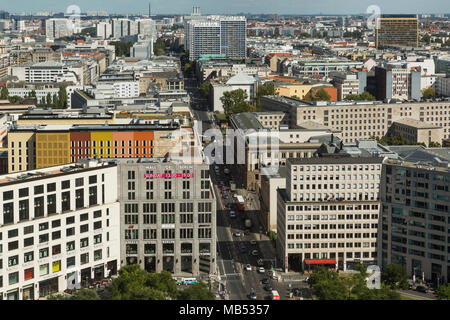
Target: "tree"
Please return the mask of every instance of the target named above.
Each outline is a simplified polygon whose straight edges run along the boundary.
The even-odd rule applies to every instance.
[[[36,91],[33,89],[30,94],[30,97],[36,98]]]
[[[236,90],[224,92],[223,96],[220,99],[223,105],[226,114],[229,115],[237,113],[245,112],[249,112],[249,104],[246,100],[248,96],[246,92],[240,88]]]
[[[6,87],[2,87],[0,94],[0,99],[7,100],[9,96],[9,93],[7,87],[5,86]]]
[[[109,43],[112,45],[114,45],[115,49],[116,56],[120,57],[124,56],[129,57],[130,55],[130,50],[133,45],[134,44],[130,41],[128,42],[120,41],[113,41]]]
[[[263,96],[271,96],[278,95],[278,93],[276,91],[275,86],[273,82],[268,82],[258,87],[256,95],[256,106],[259,111],[260,107],[260,98]]]
[[[176,298],[177,294],[176,284],[169,272],[165,271],[158,274],[156,273],[149,273],[142,269],[136,264],[123,266],[119,271],[119,277],[113,280],[111,287],[111,295],[113,300],[164,300],[168,298]]]
[[[360,94],[350,94],[344,97],[344,100],[353,101],[376,101],[376,98],[368,92],[364,91],[366,92],[364,92]]]
[[[62,85],[59,90],[58,95],[58,100],[57,107],[60,108],[67,108],[67,100],[68,98],[66,89],[65,85]]]
[[[408,289],[409,285],[407,279],[407,277],[406,270],[402,267],[398,265],[394,264],[389,264],[386,269],[386,272],[382,274],[382,281],[392,289],[394,290],[397,289]]]
[[[441,146],[441,144],[437,142],[431,141],[428,146],[428,147],[433,148],[440,148]]]
[[[90,27],[82,29],[80,35],[84,36],[88,36],[95,37],[97,33],[97,30],[95,26],[94,27]]]
[[[317,90],[313,96],[312,99],[312,101],[330,101],[331,97],[322,87],[321,89]]]
[[[77,291],[72,295],[57,294],[49,296],[46,300],[101,300],[96,292],[96,291],[88,289],[82,289]]]
[[[435,97],[436,96],[436,92],[434,88],[430,87],[426,88],[422,91],[423,100],[424,99],[430,99]]]
[[[57,94],[54,94],[52,98],[52,106],[53,108],[57,108],[59,107],[59,103],[58,96]]]
[[[450,300],[450,285],[448,284],[446,285],[441,285],[438,290],[437,295],[438,293],[438,299],[441,300]]]
[[[210,90],[210,82],[208,81],[204,81],[199,87],[199,91],[202,97],[206,98],[207,99],[209,98]]]
[[[191,285],[187,288],[181,291],[178,297],[178,300],[213,300],[215,299],[215,295],[208,289],[207,285],[201,282]]]
[[[9,102],[12,104],[14,104],[19,103],[23,101],[23,100],[24,99],[19,96],[13,96],[11,97],[12,96],[8,97]]]
[[[427,34],[425,34],[421,39],[420,41],[429,44],[431,43],[431,36]]]
[[[153,51],[156,56],[160,56],[165,54],[165,43],[163,39],[162,38],[158,38],[154,44],[154,46]]]
[[[47,106],[51,106],[52,104],[52,97],[50,93],[48,93],[46,99]]]

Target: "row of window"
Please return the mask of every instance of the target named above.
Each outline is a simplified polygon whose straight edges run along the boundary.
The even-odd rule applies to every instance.
[[[51,272],[54,273],[61,271],[62,265],[60,260],[51,263],[47,263],[39,265],[39,276],[47,276],[50,272],[50,265],[51,267]],[[19,283],[19,271],[8,274],[8,286],[13,285]],[[34,266],[30,268],[24,269],[24,276],[23,280],[25,281],[33,279],[35,276],[35,271]],[[90,256],[89,252],[85,252],[79,256],[80,265],[83,265],[89,263]],[[97,261],[102,259],[103,253],[103,249],[98,249],[93,252],[93,261]],[[76,257],[74,256],[66,259],[66,268],[76,265]],[[3,287],[3,278],[4,277],[0,276],[0,288]],[[109,257],[109,248],[107,248],[107,257]]]
[[[124,217],[124,221],[126,225],[132,225],[139,224],[139,215],[127,214]],[[143,224],[157,224],[157,214],[142,214],[143,220]],[[183,224],[184,223],[193,223],[194,219],[194,215],[192,213],[188,214],[178,214],[179,219],[179,223]],[[175,214],[162,214],[160,220],[161,224],[173,223],[172,224],[176,223]],[[198,223],[211,223],[212,219],[212,213],[198,213]]]
[[[161,229],[159,231],[161,239],[176,239],[176,229]],[[139,229],[126,229],[123,237],[127,240],[139,240]],[[151,239],[158,239],[158,229],[143,229],[142,236],[144,240]],[[208,239],[212,237],[212,228],[197,228],[197,234],[198,234],[197,238],[202,239]],[[179,234],[180,238],[194,238],[194,228],[183,228],[179,230]]]

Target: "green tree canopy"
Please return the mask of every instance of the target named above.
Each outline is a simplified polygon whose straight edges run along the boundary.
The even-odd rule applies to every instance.
[[[260,110],[260,98],[263,96],[271,96],[278,95],[278,93],[276,91],[275,86],[273,82],[268,82],[258,87],[256,95],[256,104],[257,110]]]
[[[382,281],[388,286],[392,289],[408,289],[409,285],[407,279],[407,277],[406,270],[402,267],[398,265],[394,264],[389,264],[386,269],[386,272],[382,274]]]
[[[441,285],[438,290],[437,295],[438,293],[438,299],[441,300],[450,300],[450,285],[448,284],[446,285]]]
[[[435,97],[436,96],[436,92],[434,88],[430,87],[423,89],[422,93],[423,99],[430,99]]]
[[[256,111],[256,107],[249,104],[246,100],[248,97],[247,93],[241,89],[236,90],[224,92],[223,96],[220,99],[223,105],[225,112],[227,116],[238,113],[247,112],[251,112]]]
[[[98,295],[94,290],[86,289],[83,289],[76,291],[73,295],[69,295],[57,294],[47,297],[47,300],[100,300],[99,296]]]
[[[119,277],[113,280],[111,287],[112,300],[164,300],[168,298],[176,298],[177,294],[177,289],[176,284],[169,272],[165,271],[158,273],[149,273],[142,269],[136,264],[123,266],[119,271]]]
[[[327,92],[327,91],[322,88],[321,89],[315,90],[316,89],[311,89],[306,95],[304,99],[307,101],[330,101],[331,97]]]
[[[65,85],[62,85],[59,90],[58,94],[58,98],[56,106],[58,108],[67,108],[67,103],[68,97]]]
[[[202,97],[206,98],[207,99],[209,98],[210,90],[210,82],[208,81],[204,81],[199,87],[199,91]]]
[[[130,55],[130,50],[133,45],[134,44],[130,41],[128,42],[120,41],[113,41],[109,43],[112,45],[114,45],[115,49],[115,53],[117,57],[123,57],[121,56],[129,57]]]
[[[364,91],[366,92],[364,92],[360,94],[351,94],[344,97],[344,100],[359,101],[376,101],[376,98],[368,92]]]
[[[180,300],[214,300],[215,296],[214,295],[208,288],[204,283],[199,282],[199,283],[194,284],[181,291],[178,298]]]
[[[160,56],[165,54],[165,43],[163,39],[162,38],[158,38],[154,44],[153,51],[156,56]]]
[[[0,99],[7,100],[9,96],[9,93],[7,87],[5,86],[6,87],[2,87],[0,94]]]

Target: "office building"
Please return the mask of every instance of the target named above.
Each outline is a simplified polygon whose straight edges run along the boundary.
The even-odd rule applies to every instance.
[[[342,155],[337,146],[326,148],[328,154],[322,157],[287,159],[287,168],[286,189],[278,189],[277,230],[277,254],[285,272],[290,271],[310,270],[311,265],[323,265],[341,270],[353,269],[357,263],[372,264],[376,263],[376,252],[379,212],[380,211],[379,188],[382,158],[366,156],[353,157],[348,154]]]
[[[138,264],[148,272],[159,272],[165,270],[177,275],[189,275],[214,274],[216,270],[216,202],[212,184],[209,175],[209,165],[192,162],[186,163],[160,159],[144,159],[140,161],[133,160],[121,160],[118,165],[119,179],[119,200],[121,204],[121,265]]]
[[[96,163],[87,162],[81,165],[62,166],[28,172],[24,174],[10,174],[0,176],[0,196],[2,201],[0,222],[0,299],[17,300],[29,300],[38,299],[54,293],[87,286],[108,276],[116,274],[120,263],[120,207],[116,188],[110,188],[118,184],[116,165],[100,165]]]
[[[378,264],[384,271],[388,264],[393,263],[400,265],[405,269],[410,279],[415,275],[417,279],[430,280],[436,285],[447,283],[450,275],[450,264],[448,260],[448,231],[450,227],[450,222],[448,218],[450,212],[449,205],[450,191],[449,193],[450,177],[448,165],[450,160],[448,148],[440,149],[427,149],[421,146],[388,147],[400,155],[400,160],[389,160],[384,163],[380,190],[382,205],[382,221],[379,229]]]
[[[292,128],[301,123],[307,121],[315,122],[329,128],[334,131],[336,130],[342,132],[342,139],[344,143],[349,143],[354,142],[358,139],[368,139],[375,136],[381,137],[386,135],[389,129],[395,121],[405,118],[412,118],[436,126],[443,127],[443,134],[439,141],[445,138],[450,138],[450,101],[420,102],[386,103],[366,101],[346,102],[348,101],[336,102],[308,102],[277,96],[263,96],[261,99],[261,111],[280,111],[286,113],[286,120]]]
[[[376,20],[377,27],[375,31],[375,40],[377,49],[384,47],[396,46],[397,47],[418,47],[419,37],[419,23],[417,15],[383,15]]]

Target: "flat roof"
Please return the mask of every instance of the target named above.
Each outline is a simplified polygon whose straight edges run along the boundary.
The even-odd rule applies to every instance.
[[[393,122],[396,123],[407,126],[412,127],[419,129],[432,129],[443,128],[440,126],[438,126],[425,122],[410,118],[402,118],[404,119],[400,119]]]
[[[298,165],[322,164],[359,164],[363,163],[374,164],[380,164],[383,162],[383,158],[379,157],[340,157],[328,156],[326,157],[300,158],[289,158],[288,160],[291,164]]]

